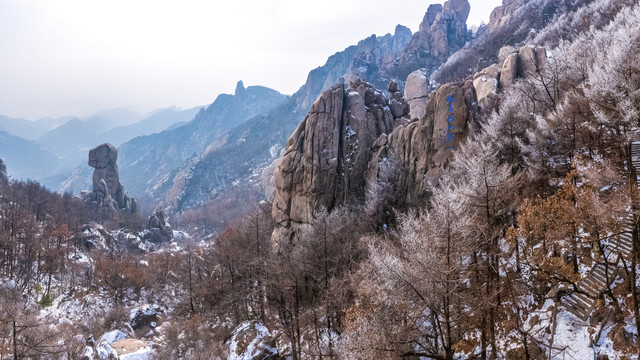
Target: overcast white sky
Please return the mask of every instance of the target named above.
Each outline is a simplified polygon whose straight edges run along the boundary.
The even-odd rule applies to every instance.
[[[383,35],[394,30],[397,24],[402,24],[416,31],[429,4],[441,1],[409,0],[326,0],[320,1],[288,0],[173,0],[55,0],[0,0],[0,114],[35,119],[46,116],[85,115],[101,110],[126,106],[140,112],[173,105],[184,108],[208,104],[221,92],[232,93],[238,80],[243,80],[246,85],[263,85],[291,95],[304,83],[310,70],[323,64],[329,56],[372,34]],[[487,22],[492,9],[500,4],[501,0],[470,0],[472,10],[468,24]]]

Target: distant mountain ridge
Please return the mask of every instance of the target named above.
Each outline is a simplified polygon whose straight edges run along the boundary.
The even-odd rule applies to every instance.
[[[21,179],[37,179],[54,174],[59,169],[60,163],[60,159],[36,142],[24,139],[4,131],[0,131],[0,155],[10,170],[9,174],[12,178]]]
[[[68,116],[56,118],[45,118],[34,121],[20,118],[13,118],[8,116],[0,115],[0,130],[5,131],[13,135],[29,140],[36,140],[48,132],[74,118],[73,116]]]
[[[200,110],[191,122],[174,129],[151,135],[138,137],[122,145],[119,149],[119,166],[122,180],[132,194],[142,199],[163,197],[167,188],[171,186],[172,174],[176,175],[177,169],[189,159],[197,155],[208,147],[213,146],[217,143],[224,143],[225,133],[232,128],[240,125],[257,115],[267,112],[284,102],[287,97],[274,90],[260,86],[250,86],[246,88],[241,80],[237,85],[234,95],[222,94],[209,106]]]

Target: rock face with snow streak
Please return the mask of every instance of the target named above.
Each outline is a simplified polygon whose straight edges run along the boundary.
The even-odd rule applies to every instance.
[[[278,225],[277,231],[292,234],[298,224],[311,222],[316,211],[323,207],[329,209],[347,201],[356,201],[364,199],[365,185],[364,179],[370,158],[371,147],[380,136],[391,132],[397,120],[408,114],[408,107],[394,82],[389,85],[393,99],[389,100],[380,92],[366,82],[357,80],[346,90],[341,84],[326,91],[316,100],[307,116],[299,125],[287,142],[283,160],[275,173],[276,191],[273,206],[273,215]],[[389,105],[399,104],[394,111]]]
[[[238,326],[234,331],[230,339],[227,344],[229,354],[227,358],[230,360],[272,360],[281,359],[276,346],[276,341],[266,326],[260,322],[252,321],[246,321]]]
[[[0,159],[0,187],[5,187],[9,184],[9,180],[6,165],[2,159]]]
[[[482,102],[490,96],[496,93],[498,88],[498,81],[497,77],[492,76],[489,74],[481,74],[473,80],[473,84],[476,90],[477,94],[478,102]]]

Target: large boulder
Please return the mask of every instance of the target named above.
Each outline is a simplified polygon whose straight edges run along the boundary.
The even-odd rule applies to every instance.
[[[547,61],[547,53],[546,48],[541,46],[528,45],[520,47],[517,51],[512,47],[503,47],[498,54],[499,61],[502,63],[499,83],[501,88],[505,89],[514,83],[517,78],[526,78],[535,75],[544,69]]]
[[[96,350],[96,354],[99,360],[118,360],[118,354],[111,346],[107,341],[103,341],[97,346]]]
[[[496,79],[499,78],[501,69],[499,65],[494,63],[495,64],[491,64],[485,68],[475,74],[474,75],[474,80],[479,77],[485,75]]]
[[[531,46],[524,46],[519,49],[518,55],[517,74],[518,78],[525,78],[534,74],[538,71],[536,57],[537,59],[535,47]]]
[[[2,159],[0,159],[0,187],[4,187],[8,186],[9,182],[9,181],[6,164],[4,163]]]
[[[154,358],[153,354],[152,343],[148,343],[139,339],[124,339],[115,342],[111,345],[113,349],[117,352],[119,360],[149,360]]]
[[[481,75],[474,80],[473,84],[477,94],[478,102],[482,102],[490,96],[496,93],[498,86],[498,82],[497,78],[486,75]]]
[[[517,77],[518,65],[518,53],[513,53],[508,55],[504,61],[502,66],[499,83],[501,88],[505,89],[512,85]]]
[[[477,98],[479,103],[484,103],[486,99],[490,98],[494,98],[497,93],[498,87],[498,80],[500,77],[500,67],[496,64],[492,64],[474,75],[474,79],[473,84],[477,94]]]
[[[425,113],[429,95],[429,87],[426,69],[420,69],[411,73],[407,78],[404,93],[404,97],[409,104],[410,108],[409,119],[420,119]]]
[[[311,223],[315,212],[321,208],[331,209],[338,205],[347,201],[360,201],[364,199],[365,187],[365,174],[370,158],[371,148],[380,135],[390,133],[398,119],[394,114],[403,116],[408,113],[408,108],[399,91],[393,92],[390,100],[368,83],[359,80],[352,83],[347,91],[343,85],[335,86],[323,93],[314,104],[306,118],[302,121],[287,142],[283,159],[275,174],[276,191],[273,206],[273,216],[278,226],[276,232],[286,236],[293,236],[298,225]],[[396,110],[392,112],[390,105],[395,101],[402,105]],[[389,89],[397,90],[394,84],[390,84]]]
[[[159,320],[159,309],[155,307],[148,305],[144,306],[131,311],[129,316],[130,324],[133,330],[138,330],[147,328],[152,329],[156,327]]]
[[[515,47],[511,46],[504,46],[499,50],[498,57],[498,62],[499,66],[503,66],[502,65],[509,55],[513,54],[518,52],[518,51]]]
[[[173,232],[171,227],[167,220],[163,209],[157,208],[150,216],[148,222],[148,230],[145,234],[144,238],[154,243],[163,243],[172,240],[173,236]]]

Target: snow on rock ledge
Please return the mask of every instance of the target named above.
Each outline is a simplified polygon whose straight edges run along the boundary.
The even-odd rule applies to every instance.
[[[235,329],[231,338],[227,343],[229,347],[229,353],[228,360],[270,360],[279,358],[274,339],[265,325],[259,322],[252,321],[248,321],[243,323]]]

